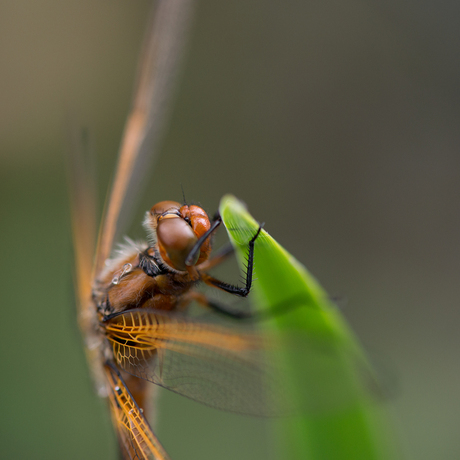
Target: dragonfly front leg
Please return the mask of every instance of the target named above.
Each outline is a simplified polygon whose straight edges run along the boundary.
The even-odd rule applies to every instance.
[[[231,243],[227,243],[227,244],[215,251],[210,258],[199,265],[197,269],[201,271],[206,271],[224,262],[228,257],[234,253],[234,249]]]
[[[223,282],[205,273],[201,273],[201,278],[205,283],[209,285],[223,290],[228,293],[242,297],[246,297],[249,293],[252,286],[252,281],[254,262],[254,250],[255,242],[261,231],[263,224],[262,223],[256,233],[248,243],[249,248],[247,260],[246,273],[246,279],[245,286],[243,287],[238,286]]]
[[[194,266],[194,261],[197,257],[200,252],[201,248],[205,242],[211,235],[220,225],[222,222],[221,216],[217,213],[210,227],[198,240],[194,246],[189,253],[185,262],[186,266]]]

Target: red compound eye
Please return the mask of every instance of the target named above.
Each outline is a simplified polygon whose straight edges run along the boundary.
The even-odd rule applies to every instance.
[[[197,238],[198,239],[208,231],[211,226],[209,218],[206,212],[201,207],[194,205],[189,206],[185,205],[180,208],[181,215],[185,220],[189,221],[192,228]],[[197,265],[203,262],[208,258],[211,251],[211,240],[209,237],[201,246],[199,256],[194,265]]]
[[[198,239],[190,225],[181,217],[171,214],[167,214],[159,217],[157,229],[157,240],[161,255],[165,262],[177,270],[184,271],[186,270],[185,260],[196,243]],[[198,255],[196,259],[198,260]]]
[[[148,214],[145,223],[147,229],[155,234],[160,254],[166,264],[179,271],[185,271],[188,267],[196,265],[206,260],[210,253],[212,247],[209,238],[201,245],[200,250],[194,259],[186,265],[186,260],[199,238],[209,230],[210,226],[210,221],[205,211],[200,206],[182,206],[178,203],[173,201],[162,201],[153,206]]]

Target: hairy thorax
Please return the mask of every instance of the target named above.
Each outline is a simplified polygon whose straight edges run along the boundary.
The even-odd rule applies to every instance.
[[[181,297],[193,287],[194,283],[187,272],[172,271],[162,265],[152,248],[148,248],[147,244],[131,242],[120,249],[117,257],[108,261],[105,269],[96,283],[93,293],[93,297],[99,311],[104,314],[111,314],[135,308],[149,308],[159,310],[174,310],[179,306]]]

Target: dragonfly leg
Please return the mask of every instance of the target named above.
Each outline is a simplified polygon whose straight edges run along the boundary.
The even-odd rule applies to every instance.
[[[209,285],[223,290],[229,293],[242,297],[246,297],[249,293],[252,285],[252,281],[254,261],[254,248],[255,242],[264,224],[260,225],[258,230],[249,242],[248,247],[249,245],[245,278],[246,278],[245,286],[243,287],[238,286],[223,282],[205,273],[201,273],[201,278],[205,283]]]
[[[228,257],[234,253],[234,248],[229,242],[221,248],[219,250],[215,251],[209,259],[197,266],[198,269],[204,271],[208,270],[220,264],[225,261]]]
[[[206,295],[195,291],[189,293],[190,299],[197,301],[201,306],[207,307],[218,313],[231,318],[240,320],[241,319],[248,319],[253,317],[252,313],[245,311],[237,311],[233,310],[227,306],[208,298]]]
[[[222,222],[222,218],[218,215],[212,223],[210,227],[199,239],[189,253],[185,262],[186,266],[191,266],[194,264],[194,260],[197,255],[200,251],[202,245],[203,245],[207,238],[209,238],[212,233],[219,227]]]

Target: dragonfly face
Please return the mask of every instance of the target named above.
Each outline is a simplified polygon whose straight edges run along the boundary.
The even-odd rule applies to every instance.
[[[187,269],[203,262],[208,258],[211,250],[210,240],[205,240],[200,247],[200,251],[196,251],[191,259],[187,260],[198,240],[210,230],[211,225],[207,214],[201,207],[192,205],[193,206],[181,205],[175,202],[165,201],[157,204],[147,213],[144,223],[145,228],[150,234],[150,239],[156,243],[158,252],[165,264],[170,268],[179,271],[186,271]]]

